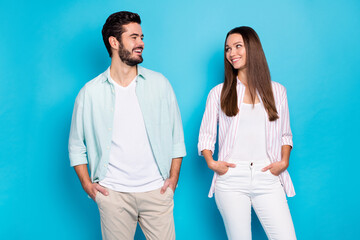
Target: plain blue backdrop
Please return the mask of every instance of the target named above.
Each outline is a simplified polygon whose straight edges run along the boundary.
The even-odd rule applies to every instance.
[[[163,73],[170,81],[176,93],[182,115],[188,155],[183,161],[179,185],[175,195],[175,219],[177,239],[226,239],[224,226],[213,199],[207,197],[212,175],[203,158],[197,156],[197,141],[199,128],[208,91],[223,80],[223,46],[226,33],[235,26],[246,25],[253,27],[259,34],[270,67],[272,79],[287,87],[294,143],[289,170],[298,195],[288,200],[298,239],[358,239],[359,161],[358,149],[359,133],[360,47],[360,3],[356,1],[307,0],[299,1],[232,1],[226,0],[184,1],[94,1],[90,0],[20,1],[1,1],[0,18],[0,177],[0,239],[79,239],[95,240],[101,238],[98,210],[95,203],[84,193],[74,171],[69,165],[67,145],[72,109],[76,95],[84,84],[105,70],[111,64],[101,37],[101,27],[112,12],[127,10],[139,13],[142,19],[145,45],[143,66]],[[256,217],[253,217],[253,239],[267,239]],[[144,239],[141,232],[137,230],[136,239]]]

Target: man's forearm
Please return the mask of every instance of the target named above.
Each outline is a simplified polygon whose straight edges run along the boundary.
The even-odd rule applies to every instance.
[[[182,160],[183,158],[181,157],[179,158],[173,158],[172,161],[170,172],[170,178],[176,180],[176,182],[178,181],[179,177],[180,171]]]
[[[87,164],[83,164],[75,166],[74,167],[74,168],[77,174],[83,188],[85,188],[86,185],[91,184],[91,182],[88,171],[87,166]]]

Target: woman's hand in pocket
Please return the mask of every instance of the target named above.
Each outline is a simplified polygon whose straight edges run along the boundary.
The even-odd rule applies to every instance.
[[[201,152],[204,157],[206,161],[209,168],[217,173],[217,174],[222,175],[223,175],[228,171],[229,167],[230,167],[234,168],[236,165],[232,163],[228,163],[223,161],[215,161],[212,156],[212,151],[210,150],[205,149]]]
[[[237,166],[234,163],[230,163],[222,161],[215,161],[208,167],[212,170],[215,171],[218,175],[222,175],[226,174],[229,169],[229,168],[233,168]]]
[[[271,163],[271,164],[263,168],[262,171],[264,172],[268,170],[272,173],[270,174],[276,175],[274,176],[279,176],[282,172],[286,170],[288,166],[288,163],[285,161],[279,161],[277,162]]]

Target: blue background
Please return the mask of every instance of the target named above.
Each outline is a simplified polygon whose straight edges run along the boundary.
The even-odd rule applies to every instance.
[[[264,1],[164,1],[94,1],[90,0],[30,1],[19,0],[14,2],[1,1],[0,18],[0,177],[0,239],[101,239],[97,206],[84,193],[73,169],[69,167],[67,144],[72,110],[76,94],[85,83],[105,70],[110,63],[101,35],[102,25],[111,13],[121,10],[129,10],[139,13],[143,21],[142,27],[145,35],[144,67],[161,72],[169,79],[176,93],[182,114],[188,154],[183,163],[179,185],[175,197],[175,221],[178,239],[226,239],[223,223],[214,201],[207,197],[212,175],[203,158],[197,157],[197,141],[199,128],[208,91],[223,80],[223,44],[226,33],[235,26],[246,25],[253,27],[259,34],[270,68],[273,80],[281,83],[287,88],[294,142],[289,170],[298,195],[288,200],[298,239],[358,239],[359,158],[358,154],[359,128],[360,52],[360,3],[356,1]],[[256,217],[253,222],[253,239],[267,239]],[[143,239],[142,233],[137,230],[136,239]]]

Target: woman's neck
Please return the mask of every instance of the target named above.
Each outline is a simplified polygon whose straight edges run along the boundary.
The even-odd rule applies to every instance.
[[[238,78],[241,82],[242,83],[246,86],[247,86],[247,77],[245,69],[241,70],[239,70],[237,76]]]

